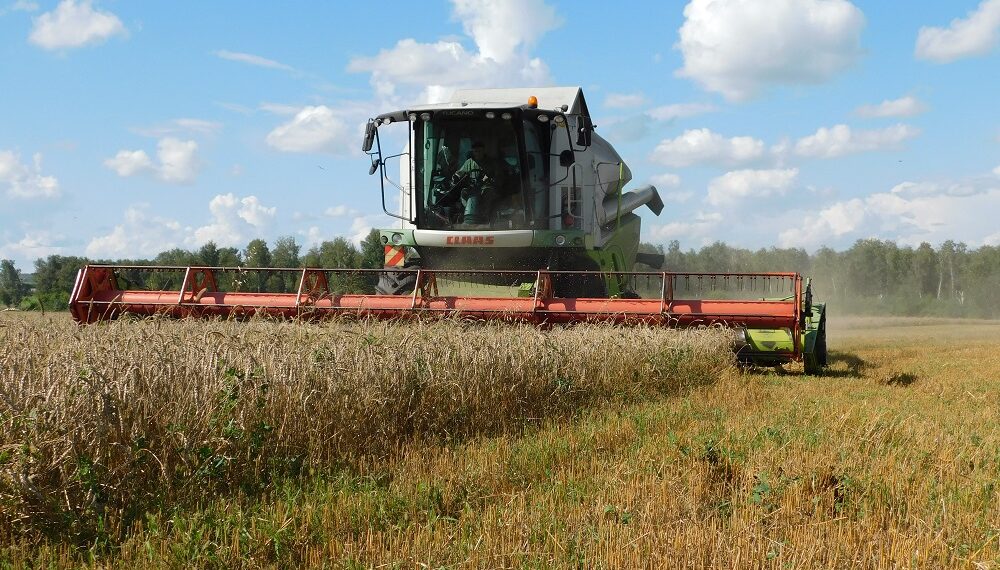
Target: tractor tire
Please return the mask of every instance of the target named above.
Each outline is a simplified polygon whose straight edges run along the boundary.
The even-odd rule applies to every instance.
[[[828,362],[826,335],[826,320],[824,312],[821,318],[818,330],[813,352],[804,356],[803,360],[805,373],[811,375],[821,375]]]
[[[555,297],[566,298],[607,298],[608,296],[606,284],[601,274],[591,275],[569,274],[571,275],[557,275],[553,276],[553,293]]]
[[[376,292],[381,295],[408,295],[412,294],[416,285],[416,271],[394,271],[380,274],[378,282],[376,285]]]

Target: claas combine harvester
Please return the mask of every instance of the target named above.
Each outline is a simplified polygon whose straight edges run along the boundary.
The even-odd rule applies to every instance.
[[[92,323],[125,315],[241,318],[255,315],[310,320],[344,315],[396,319],[438,315],[550,325],[594,321],[676,327],[722,325],[737,329],[736,353],[742,361],[770,365],[803,360],[807,372],[819,372],[826,363],[825,305],[813,301],[809,282],[797,273],[680,273],[660,270],[664,257],[639,252],[640,219],[634,211],[645,206],[658,216],[665,207],[654,186],[625,191],[631,171],[611,145],[597,134],[581,88],[459,90],[448,103],[415,107],[379,115],[368,122],[362,147],[371,159],[370,174],[380,174],[383,211],[400,221],[397,228],[379,230],[385,253],[384,269],[168,267],[89,265],[80,270],[70,300],[71,313],[79,323]],[[403,148],[402,152],[386,152],[385,147]],[[638,263],[651,270],[634,271]]]

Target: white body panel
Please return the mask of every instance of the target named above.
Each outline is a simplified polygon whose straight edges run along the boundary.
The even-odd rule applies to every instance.
[[[475,231],[465,230],[461,231],[429,230],[416,229],[413,233],[414,242],[419,246],[444,247],[528,247],[532,245],[534,230],[511,230],[497,231],[493,230]]]

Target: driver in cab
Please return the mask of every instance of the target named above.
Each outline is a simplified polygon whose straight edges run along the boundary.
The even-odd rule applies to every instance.
[[[472,143],[472,155],[458,168],[453,177],[453,185],[461,185],[461,198],[464,208],[463,224],[468,225],[483,225],[489,222],[488,217],[490,206],[497,196],[497,191],[499,168],[494,159],[486,154],[484,142],[478,140]]]

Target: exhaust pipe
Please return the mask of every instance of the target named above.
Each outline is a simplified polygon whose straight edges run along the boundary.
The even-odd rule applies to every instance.
[[[602,225],[606,224],[616,219],[620,215],[628,214],[645,205],[658,216],[662,211],[664,206],[663,202],[654,186],[649,185],[642,188],[624,193],[620,196],[609,196],[603,202],[601,211],[604,215],[601,221]]]

